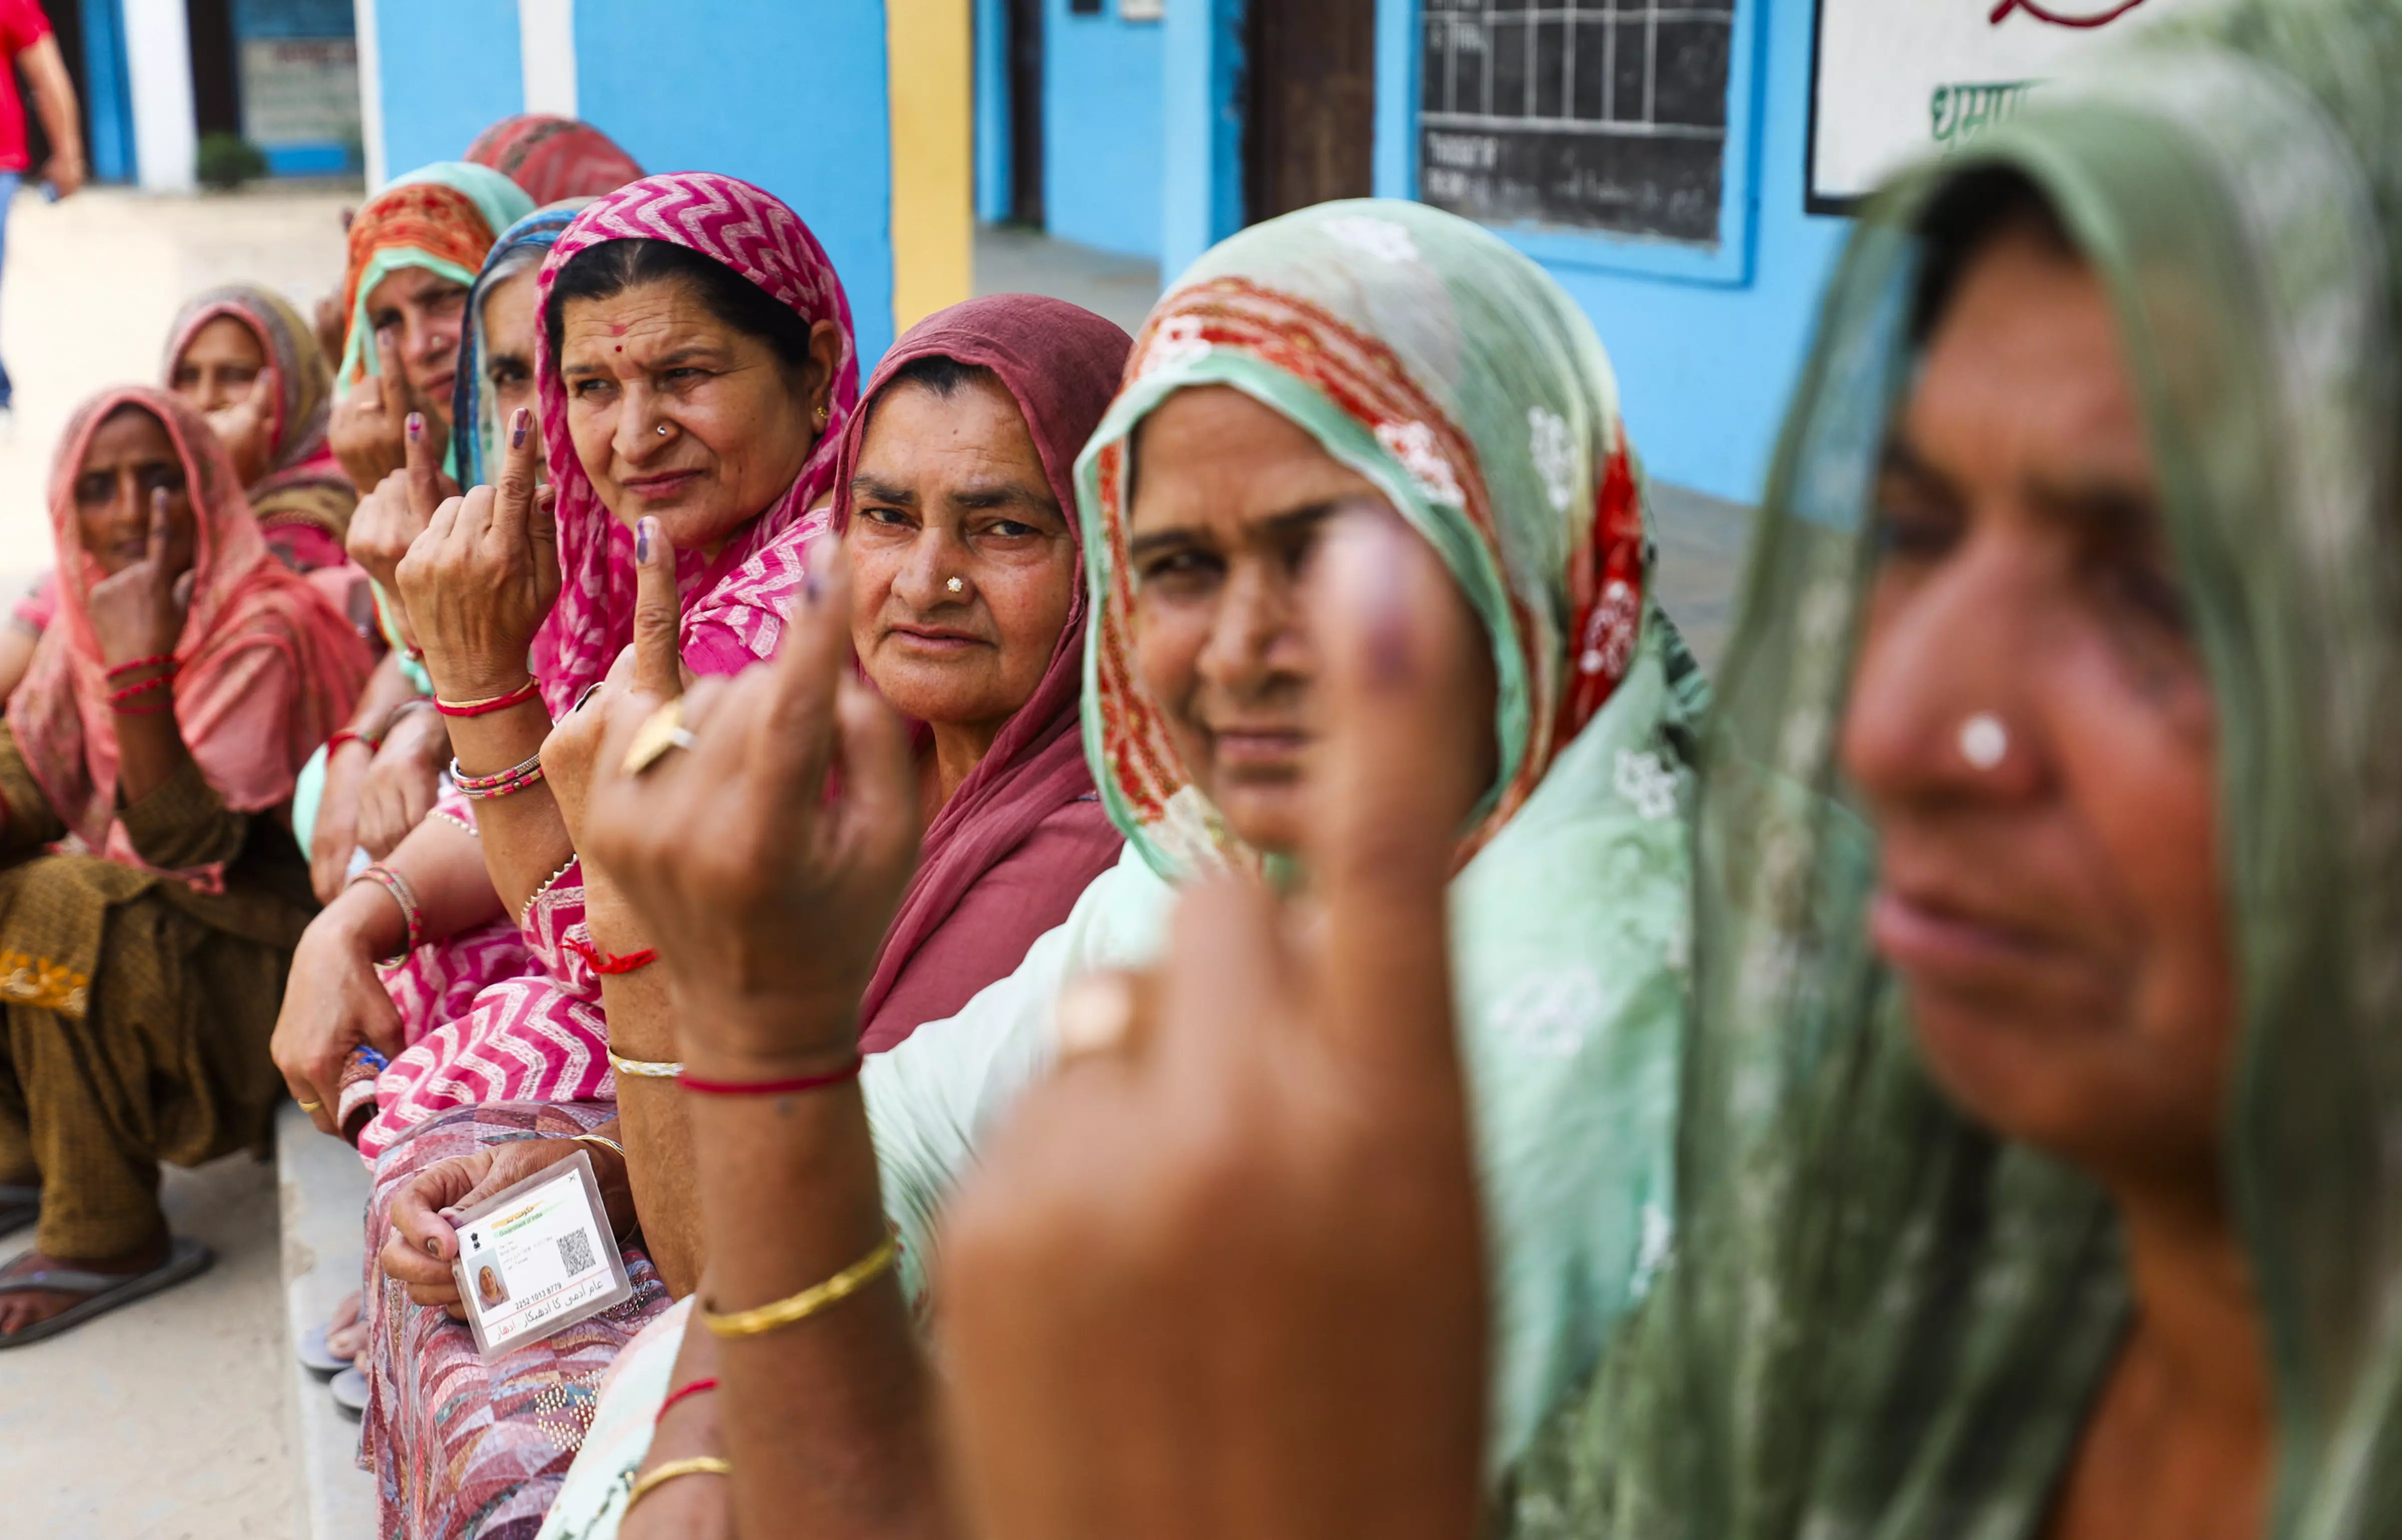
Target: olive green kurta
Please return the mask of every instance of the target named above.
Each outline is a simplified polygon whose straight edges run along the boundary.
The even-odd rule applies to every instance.
[[[222,864],[223,891],[208,891],[176,876],[88,855],[48,852],[66,832],[28,772],[12,731],[0,724],[0,798],[7,805],[0,843],[0,1181],[40,1181],[45,1196],[37,1245],[50,1257],[94,1258],[131,1252],[160,1234],[158,1162],[192,1165],[266,1140],[282,1083],[268,1051],[293,946],[315,909],[306,862],[288,831],[271,815],[232,813],[193,765],[119,815],[136,850],[155,867],[186,870]]]

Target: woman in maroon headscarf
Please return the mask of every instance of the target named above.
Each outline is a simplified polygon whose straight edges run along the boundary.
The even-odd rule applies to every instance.
[[[1119,858],[1122,840],[1095,796],[1077,725],[1085,634],[1081,535],[1073,496],[1073,461],[1114,394],[1131,342],[1118,326],[1063,301],[1015,295],[967,302],[921,322],[884,357],[842,442],[833,522],[852,570],[852,643],[867,679],[919,727],[920,796],[929,825],[918,868],[888,933],[861,1010],[864,1051],[887,1049],[1014,970],[1037,938],[1064,920],[1086,885]],[[420,1307],[456,1308],[456,1235],[439,1211],[465,1206],[581,1150],[590,1156],[620,1234],[653,1207],[656,1224],[697,1231],[679,1099],[665,1055],[676,1039],[667,999],[641,969],[610,974],[609,1033],[623,1121],[582,1131],[556,1114],[531,1120],[540,1133],[428,1165],[391,1198],[380,1264]],[[468,1385],[479,1364],[464,1327],[420,1308],[392,1334],[397,1351],[378,1360],[423,1382],[384,1386],[381,1402],[413,1425],[386,1425],[370,1442],[380,1448],[475,1448],[473,1461],[426,1458],[397,1471],[401,1529],[426,1533],[424,1516],[472,1508],[487,1518],[545,1511],[572,1455],[542,1418],[540,1398]],[[800,565],[813,521],[803,521],[768,544],[682,625],[738,637],[780,631],[794,588],[775,576]],[[635,663],[555,729],[543,759],[572,832],[610,694],[673,690],[674,660],[663,653]],[[509,1386],[594,1381],[606,1361],[593,1341],[641,1323],[614,1312],[579,1327],[576,1361],[524,1348],[505,1360]],[[634,646],[675,635],[671,550],[649,529]],[[627,960],[641,948],[603,873],[586,868],[587,917],[595,956]],[[641,1313],[656,1316],[668,1301],[652,1294]]]

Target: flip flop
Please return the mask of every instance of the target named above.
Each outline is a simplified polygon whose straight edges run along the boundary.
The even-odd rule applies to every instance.
[[[36,1222],[39,1218],[41,1192],[40,1188],[11,1184],[0,1184],[0,1236],[5,1236]]]
[[[88,1297],[61,1313],[10,1334],[0,1335],[0,1350],[27,1345],[62,1333],[84,1321],[159,1292],[200,1274],[214,1263],[214,1255],[202,1243],[177,1237],[172,1242],[170,1258],[156,1269],[138,1274],[106,1274],[70,1269],[53,1269],[12,1276],[0,1276],[0,1295],[50,1291],[82,1294]]]
[[[302,1336],[297,1350],[297,1358],[305,1368],[322,1377],[333,1376],[352,1366],[352,1360],[334,1353],[328,1345],[329,1327],[322,1325],[311,1328]]]
[[[362,1420],[368,1399],[368,1386],[365,1376],[354,1368],[346,1368],[328,1382],[337,1408],[352,1420]]]

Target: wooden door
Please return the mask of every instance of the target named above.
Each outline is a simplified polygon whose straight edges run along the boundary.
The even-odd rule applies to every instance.
[[[1008,69],[1010,112],[1011,218],[1014,223],[1037,228],[1045,227],[1043,105],[1044,72],[1043,17],[1044,0],[1008,0]]]
[[[1247,220],[1253,223],[1328,199],[1369,196],[1373,190],[1375,0],[1249,0],[1246,29],[1248,36],[1244,158]]]

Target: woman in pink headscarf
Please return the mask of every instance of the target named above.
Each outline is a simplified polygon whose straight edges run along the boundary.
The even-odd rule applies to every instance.
[[[858,397],[848,299],[816,240],[783,203],[731,177],[682,172],[638,181],[586,209],[559,239],[539,280],[538,437],[523,416],[512,426],[499,488],[479,488],[446,505],[401,571],[401,599],[449,719],[459,788],[377,868],[374,883],[344,893],[311,928],[294,967],[309,1008],[286,1007],[275,1054],[293,1091],[328,1132],[347,1126],[370,1160],[413,1126],[448,1108],[495,1101],[590,1102],[611,1090],[599,970],[582,933],[582,873],[539,756],[544,737],[632,639],[636,517],[657,518],[680,552],[674,580],[686,607],[682,658],[696,672],[726,673],[773,649],[774,626],[711,623],[707,600],[763,587],[767,608],[800,581],[796,566],[751,575],[744,565],[830,495],[840,438]],[[430,945],[505,914],[518,924],[534,966],[506,978],[476,977],[472,954]],[[575,356],[571,329],[601,327],[594,358]],[[391,1060],[380,1078],[356,1071],[354,1049]],[[536,455],[546,459],[550,486],[534,497]]]
[[[304,860],[289,832],[288,807],[298,766],[348,712],[369,667],[365,643],[313,586],[272,557],[221,444],[196,414],[165,392],[127,386],[98,396],[68,426],[52,470],[50,505],[58,564],[57,611],[0,732],[0,1230],[40,1217],[37,1248],[0,1270],[0,1348],[30,1342],[201,1271],[206,1248],[170,1237],[156,1198],[159,1161],[195,1164],[266,1138],[277,1085],[265,1048],[291,948],[313,907]]]
[[[963,1006],[980,988],[1008,974],[1123,846],[1095,795],[1078,730],[1084,635],[1080,536],[1071,478],[1074,455],[1107,408],[1131,342],[1114,324],[1060,301],[1015,295],[969,302],[922,322],[886,356],[842,445],[835,527],[854,575],[849,633],[863,673],[889,700],[918,722],[920,798],[932,819],[918,868],[862,1001],[865,1046],[877,1051]],[[456,1237],[435,1211],[476,1201],[582,1148],[626,1204],[612,1217],[660,1243],[693,1220],[679,1091],[669,1079],[677,1037],[663,997],[640,974],[612,976],[608,1021],[622,1121],[596,1131],[624,1137],[625,1154],[576,1141],[571,1108],[525,1109],[512,1130],[537,1135],[421,1161],[448,1120],[417,1134],[385,1162],[373,1211],[384,1273],[418,1303],[384,1313],[394,1339],[377,1352],[377,1448],[393,1451],[411,1513],[448,1509],[456,1461],[441,1452],[473,1435],[476,1472],[505,1467],[502,1449],[542,1463],[492,1513],[540,1514],[567,1459],[524,1409],[534,1389],[596,1371],[606,1357],[594,1350],[566,1371],[546,1345],[482,1367],[464,1330],[443,1313]],[[672,695],[681,679],[656,642],[673,624],[663,538],[655,531],[631,672],[555,732],[545,757],[579,785],[605,713],[621,694]],[[725,588],[683,623],[738,633],[784,626],[791,601],[767,599],[756,581]],[[621,955],[640,942],[604,876],[596,873],[587,921],[598,952]],[[794,565],[811,531],[799,525],[748,563],[752,580]],[[480,1512],[494,1489],[469,1477]]]

